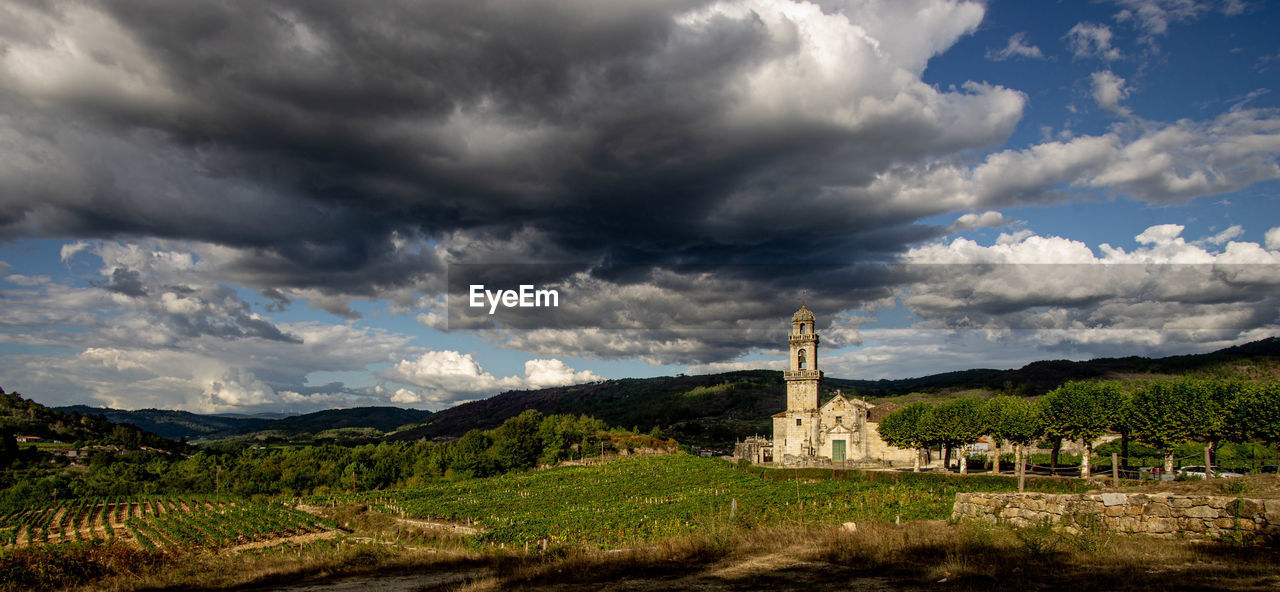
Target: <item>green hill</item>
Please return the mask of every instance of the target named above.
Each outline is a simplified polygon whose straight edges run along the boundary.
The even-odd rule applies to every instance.
[[[278,437],[311,436],[325,432],[342,431],[373,431],[363,437],[368,440],[409,424],[420,423],[431,415],[431,411],[382,406],[354,407],[347,409],[333,409],[275,419],[257,415],[207,415],[164,409],[148,409],[128,410],[75,405],[55,408],[63,413],[99,416],[114,424],[133,425],[146,431],[174,440],[188,439],[213,440],[241,436],[273,436]]]
[[[164,437],[174,439],[216,439],[259,434],[286,437],[304,435],[314,435],[335,430],[375,430],[374,437],[406,425],[420,422],[432,415],[430,411],[381,406],[333,409],[275,419],[261,416],[207,415],[183,411],[154,409],[125,410],[79,406],[57,407],[58,411],[98,416],[116,424],[132,425]]]
[[[376,439],[381,432],[394,441],[459,437],[470,429],[491,429],[528,408],[548,414],[586,414],[616,426],[635,427],[646,433],[655,427],[685,443],[723,448],[739,438],[772,432],[770,416],[784,409],[785,385],[780,371],[756,370],[708,375],[609,380],[595,383],[526,391],[511,391],[435,413],[392,407],[367,407],[328,410],[278,419],[207,415],[153,409],[129,411],[80,407],[60,408],[82,417],[104,418],[117,423],[135,425],[168,437],[213,439],[256,434],[284,437],[305,437],[338,430],[363,430],[360,439]],[[892,380],[857,380],[825,377],[822,398],[829,398],[837,389],[875,402],[906,395],[940,397],[972,392],[1005,393],[1032,396],[1042,394],[1069,380],[1195,375],[1273,378],[1280,375],[1280,339],[1270,338],[1209,353],[1157,358],[1130,357],[1097,359],[1088,361],[1048,360],[1009,370],[977,369]]]
[[[254,428],[270,421],[266,419],[246,417],[232,417],[197,414],[185,411],[156,409],[124,410],[77,405],[54,408],[58,411],[102,416],[112,423],[134,425],[144,430],[169,439],[195,438],[221,432],[235,432]]]
[[[341,409],[326,410],[264,422],[237,431],[241,433],[261,431],[277,431],[289,434],[318,433],[330,430],[356,428],[370,428],[383,432],[391,431],[403,426],[422,421],[432,415],[431,411],[384,406],[370,406]]]
[[[473,428],[489,429],[526,409],[536,409],[546,414],[587,414],[610,424],[649,430],[655,427],[683,442],[724,448],[738,438],[772,432],[770,416],[785,408],[785,385],[780,371],[756,370],[707,375],[610,380],[596,383],[527,391],[512,391],[438,412],[421,425],[391,435],[393,439],[457,437]],[[895,380],[853,380],[827,377],[823,382],[823,400],[838,390],[873,401],[916,393],[940,397],[974,391],[1032,396],[1043,394],[1069,380],[1170,376],[1192,374],[1273,378],[1280,374],[1280,339],[1270,338],[1209,353],[1152,359],[1140,357],[1104,358],[1081,362],[1062,360],[1040,361],[1012,370],[977,369]]]
[[[10,439],[19,436],[33,436],[48,441],[75,443],[115,445],[130,449],[136,449],[144,446],[165,450],[179,450],[183,448],[182,444],[145,431],[133,425],[112,423],[100,414],[69,413],[49,408],[27,399],[16,393],[7,393],[0,388],[0,429],[7,446]]]

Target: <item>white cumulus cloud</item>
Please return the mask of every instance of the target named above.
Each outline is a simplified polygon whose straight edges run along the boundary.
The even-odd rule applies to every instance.
[[[1113,33],[1107,25],[1083,22],[1073,26],[1065,36],[1069,47],[1077,59],[1090,58],[1095,58],[1107,61],[1113,61],[1121,58],[1121,53],[1119,49],[1112,46]]]
[[[1045,57],[1040,48],[1027,42],[1027,34],[1024,32],[1019,32],[1010,36],[1006,46],[999,50],[987,50],[986,57],[995,61],[1003,61],[1014,58],[1037,59],[1044,59]]]
[[[385,379],[418,387],[423,390],[416,392],[399,389],[394,396],[406,402],[429,402],[443,404],[492,395],[504,390],[521,389],[533,389],[582,383],[601,380],[601,377],[590,371],[576,371],[559,359],[536,359],[525,362],[525,376],[496,377],[482,368],[472,355],[450,350],[424,352],[414,358],[401,360],[380,374]]]
[[[1093,97],[1099,106],[1114,113],[1125,115],[1129,114],[1129,110],[1119,103],[1129,96],[1129,90],[1126,86],[1126,80],[1110,71],[1106,70],[1092,73],[1091,77],[1093,88]]]

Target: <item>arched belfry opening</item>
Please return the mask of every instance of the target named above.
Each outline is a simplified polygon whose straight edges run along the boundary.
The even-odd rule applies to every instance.
[[[806,353],[804,349],[799,349],[797,356],[797,367],[799,370],[803,370],[807,369]]]

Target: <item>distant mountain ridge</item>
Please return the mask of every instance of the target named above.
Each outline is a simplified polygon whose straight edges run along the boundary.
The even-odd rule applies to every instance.
[[[277,419],[228,415],[203,415],[181,411],[155,410],[127,411],[80,406],[57,408],[63,411],[100,415],[115,423],[130,423],[168,438],[216,438],[255,433],[314,434],[339,428],[371,428],[388,433],[388,440],[408,440],[458,437],[471,429],[490,429],[525,410],[534,408],[546,414],[590,415],[613,425],[647,431],[654,427],[686,443],[720,445],[748,435],[771,433],[770,416],[784,407],[785,385],[780,371],[748,370],[721,374],[610,380],[594,383],[504,393],[437,412],[391,407],[366,407],[328,410]],[[893,380],[860,380],[826,377],[823,383],[823,398],[829,398],[836,390],[872,400],[917,393],[943,396],[968,391],[1002,392],[1030,396],[1042,394],[1069,380],[1079,380],[1206,373],[1216,375],[1280,374],[1280,338],[1273,337],[1208,353],[1154,358],[1137,357],[1103,358],[1086,361],[1044,360],[1011,370],[975,369]]]
[[[384,432],[390,431],[402,426],[419,422],[432,415],[430,411],[381,406],[333,409],[275,419],[253,416],[219,415],[205,415],[184,411],[155,409],[123,410],[78,405],[55,408],[59,411],[102,416],[113,423],[134,425],[144,430],[170,439],[219,438],[261,432],[278,432],[291,435],[308,433],[313,434],[335,429],[352,428],[371,428]]]
[[[248,417],[234,417],[198,414],[185,411],[156,409],[124,410],[77,405],[54,408],[58,411],[88,415],[99,415],[114,423],[134,425],[144,430],[169,439],[193,438],[221,432],[234,432],[251,428],[270,422],[268,419]]]
[[[526,409],[537,409],[545,413],[589,414],[610,424],[647,430],[655,425],[683,442],[716,445],[753,434],[771,433],[770,416],[785,407],[785,385],[780,371],[756,370],[709,375],[610,380],[598,383],[524,391],[512,391],[438,412],[421,426],[392,435],[397,439],[458,437],[470,429],[493,427]],[[1012,370],[976,369],[894,380],[855,380],[826,377],[823,382],[824,400],[836,390],[873,400],[919,392],[938,395],[978,390],[1031,396],[1043,394],[1068,381],[1143,376],[1178,375],[1194,372],[1233,375],[1241,373],[1231,365],[1243,362],[1252,370],[1268,372],[1274,377],[1280,370],[1280,338],[1273,337],[1204,354],[1194,354],[1152,359],[1143,357],[1101,358],[1087,361],[1043,360]]]

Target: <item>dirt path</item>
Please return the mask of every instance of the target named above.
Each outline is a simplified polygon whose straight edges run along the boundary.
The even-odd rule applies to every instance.
[[[416,528],[431,530],[441,530],[453,534],[466,536],[484,534],[487,530],[453,523],[432,521],[416,519],[394,518],[397,523]]]
[[[681,569],[670,571],[660,569],[647,573],[631,572],[624,576],[596,579],[586,573],[558,575],[535,581],[514,581],[506,579],[489,569],[451,570],[409,575],[366,576],[262,589],[274,592],[351,592],[367,590],[384,590],[399,592],[464,589],[470,592],[503,591],[512,589],[566,592],[572,591],[651,592],[674,590],[693,590],[703,592],[733,592],[758,589],[819,591],[918,592],[921,588],[894,579],[853,573],[847,567],[818,561],[802,561],[786,553],[769,553],[714,563],[692,571]]]
[[[469,570],[451,570],[409,575],[401,575],[378,577],[356,577],[317,583],[294,585],[260,589],[266,592],[362,592],[369,590],[392,592],[415,592],[423,590],[446,589],[454,589],[460,584],[485,578],[491,576],[491,571],[487,569],[473,569]]]
[[[295,543],[302,544],[320,540],[332,539],[340,535],[339,531],[322,531],[287,537],[277,538],[243,544],[225,549],[230,552],[236,552],[274,546],[287,543]]]

